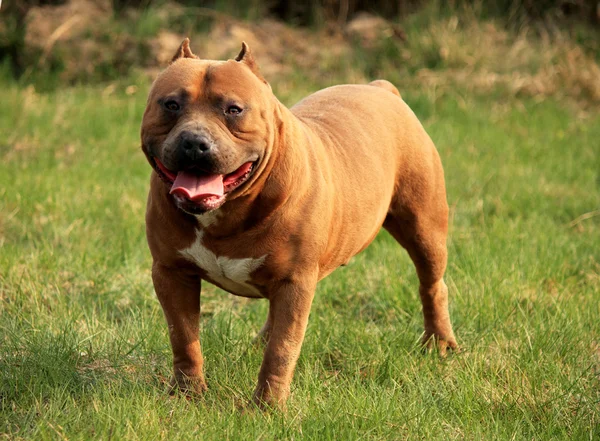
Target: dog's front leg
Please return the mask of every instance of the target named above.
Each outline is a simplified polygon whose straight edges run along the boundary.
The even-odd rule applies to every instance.
[[[316,270],[315,274],[290,282],[283,283],[274,290],[269,297],[270,305],[269,315],[271,322],[270,337],[266,347],[257,385],[253,398],[254,403],[262,407],[269,406],[283,408],[289,395],[291,381],[304,337],[317,280]]]
[[[171,385],[173,389],[178,388],[187,393],[200,393],[206,390],[206,385],[203,373],[203,360],[199,338],[200,298],[200,278],[173,268],[168,268],[155,261],[152,270],[152,277],[156,293],[160,302],[169,327],[169,335],[173,353],[174,375]]]

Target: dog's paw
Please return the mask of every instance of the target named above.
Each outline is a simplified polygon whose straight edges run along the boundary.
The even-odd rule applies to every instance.
[[[455,353],[459,353],[460,349],[453,335],[443,337],[436,334],[427,334],[427,333],[423,336],[422,343],[424,351],[429,352],[437,351],[437,352],[441,357],[445,357],[449,350]]]
[[[270,386],[262,387],[258,386],[254,392],[252,400],[249,404],[250,407],[255,409],[257,408],[264,411],[270,411],[275,410],[285,412],[286,408],[286,403],[290,393],[289,388],[283,387],[268,387]]]
[[[204,377],[200,376],[187,376],[182,374],[174,376],[171,380],[168,391],[170,395],[175,395],[178,391],[189,397],[201,396],[203,393],[207,391],[207,386]]]

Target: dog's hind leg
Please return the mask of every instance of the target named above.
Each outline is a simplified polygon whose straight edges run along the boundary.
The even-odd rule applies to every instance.
[[[268,344],[271,334],[273,321],[271,315],[271,307],[269,310],[266,321],[254,339],[253,343],[259,346]]]
[[[423,341],[429,348],[436,345],[443,356],[448,348],[457,349],[457,345],[450,320],[448,308],[448,290],[443,278],[447,261],[447,252],[446,243],[448,219],[448,208],[445,198],[445,191],[438,190],[427,197],[428,203],[419,202],[418,209],[409,210],[399,194],[395,196],[383,225],[398,242],[407,250],[415,266],[420,282],[419,291],[423,309],[425,331]]]
[[[377,87],[380,87],[387,90],[395,95],[399,97],[401,97],[400,93],[396,87],[393,84],[386,80],[379,79],[371,82],[370,81],[369,85]]]

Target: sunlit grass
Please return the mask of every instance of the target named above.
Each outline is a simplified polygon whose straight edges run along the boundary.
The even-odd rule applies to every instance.
[[[250,342],[267,314],[265,302],[238,299],[206,284],[203,293],[202,340],[210,391],[199,401],[165,394],[171,361],[166,326],[152,289],[143,220],[149,169],[139,148],[139,124],[145,102],[145,86],[132,95],[100,88],[74,88],[43,94],[10,86],[0,92],[0,369],[0,436],[9,439],[320,439],[598,439],[600,432],[600,218],[594,214],[600,207],[600,116],[579,117],[555,101],[518,101],[448,92],[440,96],[399,88],[436,143],[444,161],[452,219],[447,280],[451,295],[451,313],[462,352],[443,360],[434,355],[422,355],[418,343],[422,326],[414,269],[405,252],[384,232],[366,251],[319,284],[287,414],[241,413],[256,380],[262,354]],[[288,103],[310,91],[299,85],[283,98]]]

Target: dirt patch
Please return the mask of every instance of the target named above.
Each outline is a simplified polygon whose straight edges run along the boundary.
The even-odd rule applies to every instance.
[[[209,59],[232,59],[240,52],[242,40],[246,42],[259,60],[261,70],[266,77],[291,73],[295,67],[301,66],[306,69],[316,68],[323,57],[333,57],[351,54],[352,47],[341,34],[328,34],[324,32],[311,32],[305,29],[297,29],[273,20],[264,20],[259,25],[231,19],[215,20],[212,30],[206,35],[191,36],[191,48],[199,57]],[[167,64],[186,35],[163,30],[152,42],[153,51],[158,65],[163,66]],[[323,47],[328,48],[324,52]]]
[[[50,5],[35,7],[28,12],[27,19],[27,30],[25,38],[26,45],[35,47],[44,48],[49,51],[54,44],[71,40],[76,37],[82,37],[89,29],[101,24],[106,23],[112,18],[112,9],[110,0],[73,0],[63,5],[54,6]]]
[[[517,96],[550,97],[570,97],[588,106],[600,102],[600,65],[578,45],[563,34],[543,35],[539,38],[532,38],[526,33],[514,35],[492,22],[484,23],[473,21],[459,28],[457,18],[451,18],[423,32],[417,41],[409,42],[412,47],[409,56],[421,54],[434,60],[435,67],[419,69],[416,76],[425,87],[445,88],[459,86],[466,89],[484,93],[501,89]],[[429,62],[425,58],[416,62],[425,65]]]
[[[184,37],[191,37],[193,51],[203,59],[229,59],[237,56],[243,40],[249,44],[266,78],[277,81],[279,87],[292,89],[295,81],[308,79],[322,86],[324,78],[333,78],[337,81],[362,82],[383,76],[402,82],[404,87],[432,88],[442,90],[458,87],[475,92],[488,93],[499,88],[514,96],[567,97],[591,108],[600,101],[600,67],[593,57],[564,33],[557,32],[552,36],[524,31],[520,34],[511,33],[499,23],[458,16],[427,20],[407,33],[396,24],[370,14],[360,14],[343,26],[335,25],[318,30],[292,27],[281,22],[267,19],[252,24],[205,8],[185,8],[177,4],[166,4],[161,8],[142,12],[130,10],[118,21],[113,16],[110,0],[72,0],[64,5],[32,8],[28,14],[27,49],[38,55],[28,64],[30,73],[57,68],[64,82],[109,81],[126,77],[134,71],[143,71],[151,78],[168,63]],[[201,19],[210,24],[209,30],[199,31],[190,23]]]
[[[149,37],[125,28],[114,20],[109,0],[72,0],[64,5],[36,7],[31,9],[28,15],[28,25],[25,39],[27,48],[38,57],[30,65],[30,70],[47,68],[51,65],[60,65],[63,80],[71,81],[92,79],[96,75],[102,80],[120,73],[127,67],[141,68],[152,76],[169,62],[184,37],[192,37],[192,48],[201,58],[226,59],[235,57],[240,50],[242,41],[246,41],[260,60],[261,69],[267,76],[291,73],[295,66],[302,66],[307,69],[315,68],[324,57],[335,57],[352,52],[352,46],[342,33],[316,32],[294,28],[273,20],[265,20],[258,24],[245,22],[220,14],[212,14],[212,26],[208,34],[193,35],[193,32],[173,32],[178,26],[173,24],[190,12],[178,5],[167,4],[159,11],[155,11],[155,19],[161,22],[156,35]],[[132,21],[139,18],[139,12],[130,11]],[[207,11],[197,8],[202,14]]]

